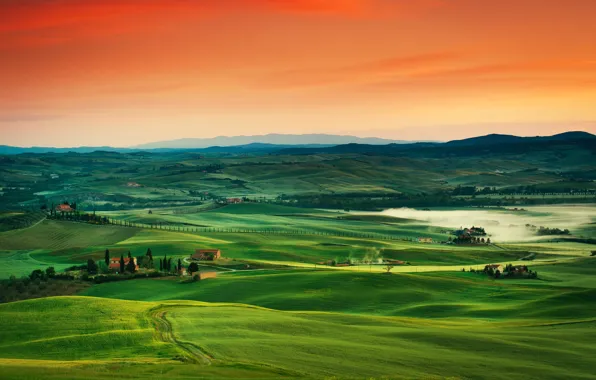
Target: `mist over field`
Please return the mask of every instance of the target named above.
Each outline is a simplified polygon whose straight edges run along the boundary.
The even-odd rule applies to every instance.
[[[539,227],[569,229],[573,235],[579,228],[596,220],[596,207],[584,205],[572,206],[544,206],[523,208],[527,211],[493,210],[472,209],[468,210],[436,210],[426,211],[409,208],[390,209],[383,211],[381,215],[418,220],[432,225],[436,225],[454,229],[476,226],[485,228],[488,235],[496,242],[536,241],[550,239],[554,236],[537,236],[535,232],[527,228],[526,223]]]

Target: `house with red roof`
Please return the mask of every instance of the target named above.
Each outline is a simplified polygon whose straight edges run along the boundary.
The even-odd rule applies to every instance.
[[[109,270],[117,272],[120,271],[120,258],[116,257],[112,257],[114,258],[110,258]],[[131,259],[127,258],[129,257],[123,257],[125,269]],[[137,259],[133,257],[132,259],[135,265],[135,270],[136,270],[140,269],[137,263]]]
[[[55,207],[56,211],[61,212],[72,212],[74,211],[69,204],[61,204]]]

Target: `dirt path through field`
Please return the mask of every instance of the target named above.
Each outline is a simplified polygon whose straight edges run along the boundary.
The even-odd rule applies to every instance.
[[[158,308],[150,310],[149,317],[153,320],[157,336],[161,341],[174,344],[182,350],[186,359],[191,362],[199,364],[211,365],[213,358],[204,352],[198,347],[190,343],[177,340],[172,330],[172,326],[166,317],[167,311],[163,305]]]
[[[29,226],[23,228],[17,229],[17,230],[21,231],[33,228],[43,222],[47,219],[47,216],[44,216],[42,219]]]

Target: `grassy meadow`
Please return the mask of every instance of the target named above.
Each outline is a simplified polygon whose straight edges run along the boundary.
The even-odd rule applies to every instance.
[[[469,213],[468,221],[488,219],[513,232],[525,226],[512,220],[531,221],[537,225],[572,229],[572,236],[527,237],[524,233],[492,244],[464,246],[441,244],[461,222],[455,209],[370,213],[300,208],[267,204],[241,204],[222,207],[186,206],[152,209],[151,215],[146,208],[99,212],[110,219],[135,223],[140,227],[89,224],[54,220],[39,220],[27,227],[0,232],[0,278],[19,277],[53,265],[59,272],[68,266],[85,264],[88,259],[103,260],[106,248],[114,258],[129,253],[141,257],[150,247],[155,257],[186,258],[198,248],[221,248],[224,258],[213,263],[201,263],[200,270],[218,270],[218,278],[188,283],[177,277],[148,278],[83,286],[75,296],[47,297],[1,304],[0,377],[15,379],[202,378],[315,378],[458,379],[523,377],[529,379],[596,379],[592,369],[596,346],[596,257],[590,256],[595,246],[584,241],[593,231],[593,207],[582,208],[583,219],[576,218],[577,207],[528,208],[524,215],[501,209]],[[495,279],[468,270],[492,263],[526,264],[539,273],[538,279]],[[330,267],[321,262],[349,260],[360,262],[404,261],[387,273],[383,264],[363,264],[346,267]],[[416,243],[417,237],[432,237],[435,243]]]
[[[164,303],[127,301],[80,297],[56,297],[0,305],[0,321],[11,325],[3,333],[0,366],[5,374],[19,378],[33,378],[43,375],[66,378],[106,378],[114,375],[135,378],[153,376],[161,378],[189,378],[196,376],[206,378],[241,378],[288,377],[323,378],[331,376],[342,378],[510,378],[511,374],[522,372],[529,379],[558,378],[594,378],[592,369],[596,320],[577,315],[552,322],[547,314],[521,315],[496,322],[473,318],[430,319],[425,317],[385,316],[341,312],[283,311],[239,304],[174,301]],[[44,326],[26,317],[31,311],[40,312]]]
[[[494,240],[494,245],[459,246],[435,244],[423,244],[412,241],[420,237],[429,237],[436,241],[446,241],[451,230],[464,221],[459,217],[455,219],[423,219],[420,215],[450,214],[463,211],[442,211],[418,212],[415,219],[393,216],[387,214],[353,213],[262,204],[239,204],[203,211],[175,214],[171,210],[159,211],[150,214],[145,210],[137,210],[101,213],[114,219],[138,223],[146,228],[127,227],[114,225],[94,225],[65,221],[43,220],[30,227],[0,232],[0,277],[19,276],[50,265],[59,269],[85,263],[88,259],[101,260],[107,248],[115,256],[126,255],[130,251],[133,256],[142,256],[150,247],[156,257],[186,258],[198,248],[218,248],[223,250],[226,258],[311,268],[321,262],[372,259],[402,260],[410,265],[395,271],[423,271],[431,267],[450,266],[457,268],[482,266],[489,263],[517,262],[531,255],[535,264],[590,255],[591,245],[553,240],[551,236],[541,237],[527,241],[527,233],[523,226],[511,227],[491,227],[520,237],[513,241]],[[522,221],[530,220],[548,225],[564,227],[570,224],[571,220],[557,216],[561,207],[554,207],[552,215],[540,208],[531,209]],[[593,230],[592,215],[596,208],[590,207],[583,225],[574,220],[573,228],[590,237]],[[140,219],[147,216],[170,221],[174,225],[164,229],[150,228]],[[477,218],[509,220],[520,217],[513,213],[507,214],[500,210],[482,212],[482,216]],[[372,266],[375,271],[382,271],[381,266]],[[194,223],[208,228],[192,227]],[[350,268],[363,271],[365,267]]]

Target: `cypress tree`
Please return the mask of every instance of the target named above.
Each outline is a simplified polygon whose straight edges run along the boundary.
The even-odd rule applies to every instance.
[[[123,273],[125,269],[124,259],[123,255],[121,255],[120,262],[120,273]]]
[[[163,262],[161,258],[160,257],[159,264],[159,268],[161,272],[163,269]]]
[[[151,261],[153,260],[152,253],[151,249],[149,247],[146,254],[146,256],[148,256]]]
[[[106,249],[105,254],[105,262],[107,266],[109,266],[110,260],[110,256],[109,251],[110,250]]]
[[[136,266],[134,260],[131,258],[130,258],[126,268],[130,273],[134,273],[136,270]]]
[[[178,264],[177,271],[179,272],[181,269],[182,268],[181,259],[178,259]]]
[[[128,258],[131,259],[132,258],[131,253],[132,252],[128,251]]]

